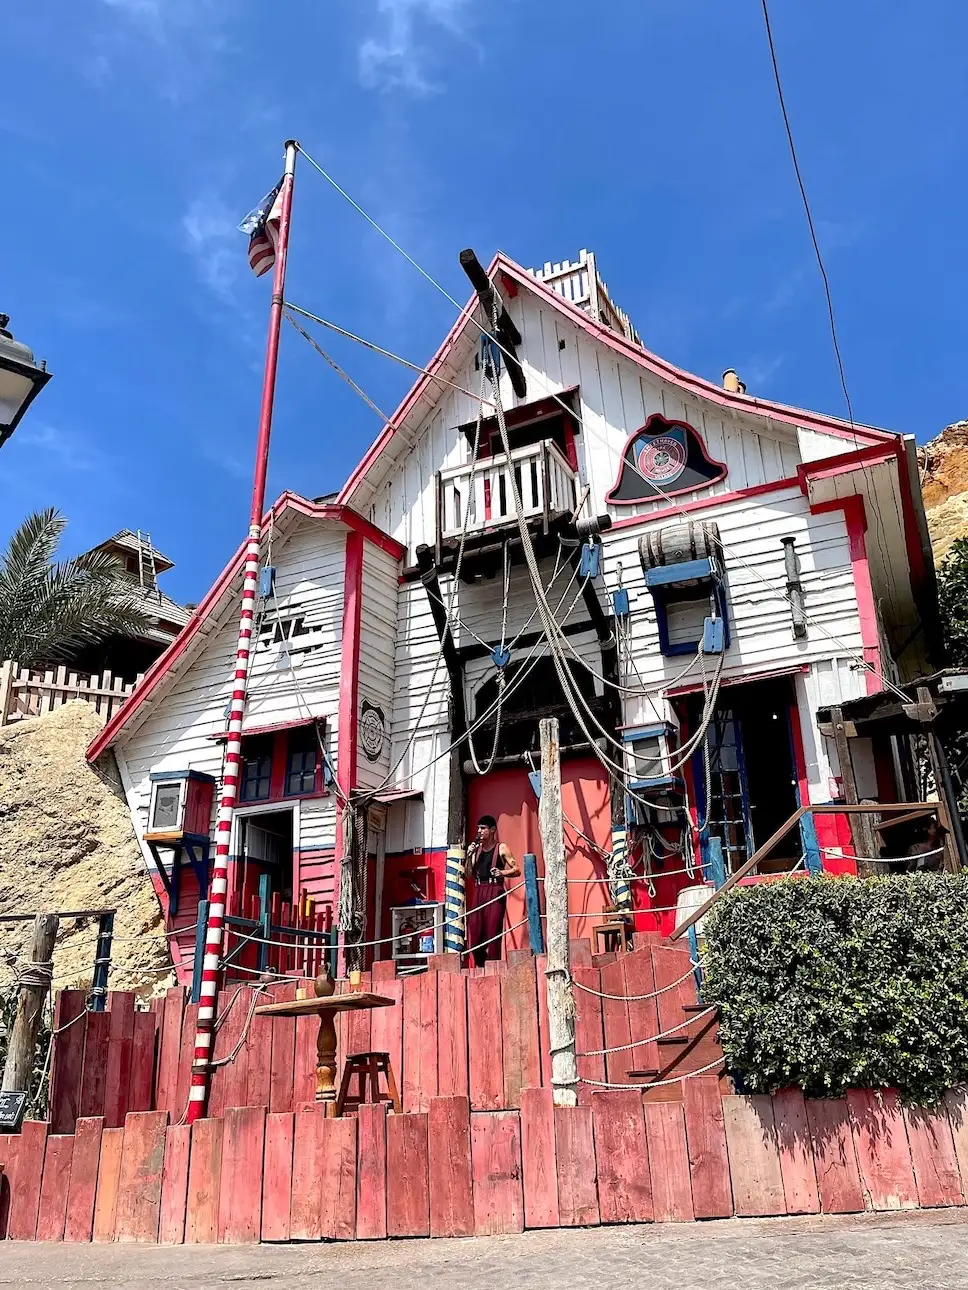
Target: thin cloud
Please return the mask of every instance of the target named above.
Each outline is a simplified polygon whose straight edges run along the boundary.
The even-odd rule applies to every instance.
[[[428,75],[427,67],[430,57],[426,36],[441,31],[458,38],[464,36],[463,19],[469,8],[469,0],[375,0],[379,27],[361,44],[358,55],[360,80],[364,87],[385,92],[399,90],[421,96],[435,92],[438,88]]]
[[[241,267],[247,263],[245,242],[238,230],[238,217],[216,193],[194,198],[182,218],[181,223],[186,248],[194,261],[196,270],[203,283],[226,304],[233,304]]]
[[[67,473],[88,473],[97,472],[102,475],[113,473],[116,463],[84,434],[64,429],[42,422],[25,424],[16,434],[16,446],[42,457],[46,466]]]

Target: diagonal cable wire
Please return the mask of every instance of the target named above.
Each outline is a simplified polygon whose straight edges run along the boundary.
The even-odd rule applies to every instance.
[[[336,362],[318,343],[288,312],[286,316],[287,320],[304,338],[332,368],[382,420],[387,425],[390,419],[372,400],[366,393]]]

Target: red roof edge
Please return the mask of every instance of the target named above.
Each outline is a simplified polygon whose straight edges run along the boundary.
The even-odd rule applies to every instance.
[[[245,545],[243,540],[181,632],[145,674],[131,695],[88,747],[86,755],[88,762],[93,762],[110,747],[127,722],[155,690],[177,660],[183,655],[230,585],[243,564]],[[273,503],[263,520],[264,531],[271,517],[277,518],[289,508],[304,516],[338,522],[355,531],[395,559],[402,560],[407,548],[347,506],[339,503],[317,504],[287,490]]]
[[[870,443],[893,442],[900,433],[867,426],[852,426],[841,419],[744,394],[733,393],[700,377],[678,368],[599,323],[533,276],[502,252],[497,252],[488,268],[488,277],[493,280],[499,270],[515,286],[520,285],[543,297],[556,309],[585,331],[619,354],[663,379],[692,394],[731,409],[767,417],[782,423]],[[433,376],[446,359],[476,307],[477,297],[472,294],[427,367],[425,373],[418,378],[339,493],[338,502],[346,502],[433,380]]]

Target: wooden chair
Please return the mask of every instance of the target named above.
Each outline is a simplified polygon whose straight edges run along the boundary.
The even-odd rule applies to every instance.
[[[397,1087],[387,1052],[366,1052],[348,1056],[345,1062],[336,1105],[336,1116],[340,1117],[348,1110],[352,1111],[366,1103],[390,1102],[394,1111],[400,1113],[401,1105]],[[350,1084],[355,1076],[357,1080],[356,1095],[350,1095]],[[381,1092],[379,1075],[384,1075],[387,1091]]]
[[[597,953],[624,952],[632,948],[632,930],[628,922],[623,919],[617,919],[593,928]]]

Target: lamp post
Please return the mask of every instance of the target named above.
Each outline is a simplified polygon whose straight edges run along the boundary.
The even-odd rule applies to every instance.
[[[4,444],[16,428],[30,404],[50,378],[44,361],[36,362],[32,351],[24,344],[16,340],[8,329],[9,315],[0,313],[0,447]]]

